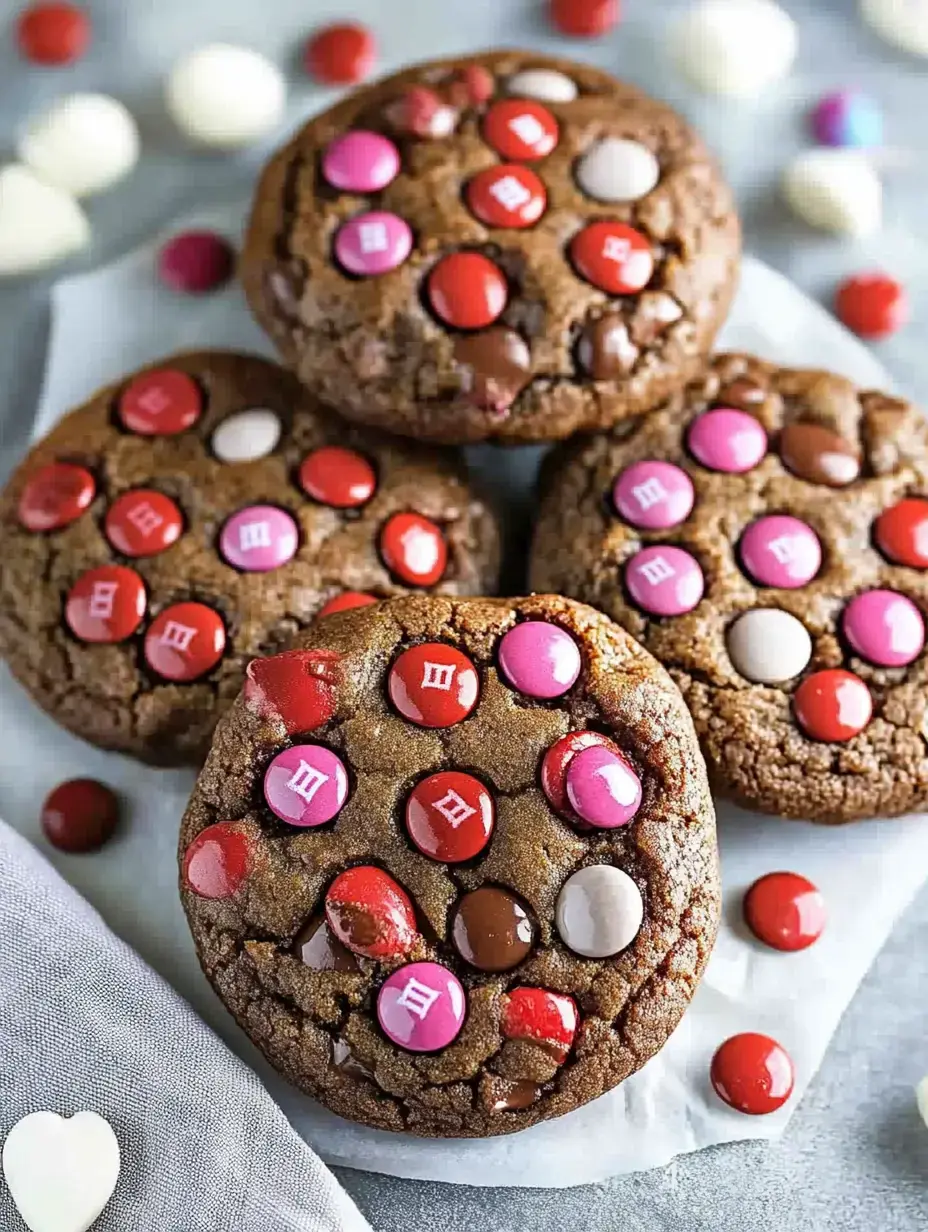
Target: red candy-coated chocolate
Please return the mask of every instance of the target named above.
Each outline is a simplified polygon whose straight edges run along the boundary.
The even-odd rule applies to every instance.
[[[359,23],[334,23],[321,28],[310,37],[304,49],[304,64],[306,71],[318,81],[331,85],[350,85],[361,81],[372,72],[376,60],[377,50],[372,31]]]
[[[482,65],[472,64],[456,72],[444,88],[444,93],[451,105],[460,109],[484,103],[492,96],[495,90],[495,82],[491,72]]]
[[[399,884],[379,868],[372,866],[356,866],[338,875],[326,893],[325,912],[329,928],[339,940],[353,952],[372,959],[395,959],[408,954],[415,944],[417,934],[414,909],[409,897]]]
[[[755,1033],[745,1033],[731,1037],[720,1046],[712,1059],[710,1076],[713,1087],[722,1100],[736,1110],[749,1115],[763,1115],[776,1111],[789,1099],[794,1087],[794,1069],[790,1057],[778,1042],[767,1036]]]
[[[571,807],[567,796],[566,777],[568,766],[573,757],[584,749],[597,746],[606,748],[618,754],[616,745],[605,736],[593,731],[576,731],[569,733],[550,746],[543,759],[541,769],[541,784],[546,797],[554,810],[576,823],[583,824]]]
[[[42,808],[40,822],[46,837],[59,850],[74,853],[82,853],[96,850],[105,844],[115,831],[119,817],[119,805],[117,797],[109,787],[93,779],[74,779],[59,784],[47,797]]]
[[[336,651],[320,649],[316,650],[293,650],[262,659],[254,659],[247,665],[244,692],[245,702],[252,710],[266,718],[282,721],[289,736],[306,733],[323,726],[331,720],[337,710],[341,655]]]
[[[571,257],[581,277],[610,295],[628,295],[641,291],[650,280],[655,265],[649,242],[640,232],[624,223],[608,221],[598,221],[589,224],[575,235],[570,246]]]
[[[117,551],[134,558],[151,556],[164,551],[179,539],[183,530],[183,517],[176,503],[162,493],[152,489],[133,489],[119,496],[107,510],[105,521],[105,532],[110,542]]]
[[[165,243],[158,254],[158,274],[162,281],[174,290],[189,294],[202,294],[215,290],[229,281],[235,269],[235,250],[224,237],[214,232],[202,230],[192,230],[177,235]]]
[[[551,112],[542,104],[532,100],[514,98],[498,101],[489,108],[483,123],[483,135],[488,144],[505,159],[520,162],[540,160],[550,154],[557,144],[559,135],[558,124]]]
[[[417,513],[399,513],[393,515],[384,525],[381,531],[379,543],[381,555],[389,571],[407,585],[423,587],[433,586],[443,577],[447,563],[447,544],[439,525]]]
[[[301,465],[299,475],[300,486],[309,497],[321,503],[337,508],[353,508],[362,505],[371,499],[376,489],[376,474],[371,464],[364,456],[353,450],[335,446],[326,446],[315,450],[306,457]]]
[[[843,742],[851,739],[866,727],[872,715],[872,699],[867,685],[855,674],[843,669],[827,669],[812,674],[800,683],[793,697],[793,707],[797,722],[806,735],[813,739],[828,742]]]
[[[126,429],[142,435],[174,435],[189,429],[201,415],[203,402],[201,392],[196,382],[184,372],[172,369],[162,369],[138,375],[124,390],[119,401],[119,416]]]
[[[208,827],[195,837],[186,850],[182,865],[184,881],[188,889],[202,898],[213,899],[225,899],[234,895],[248,876],[251,864],[251,844],[238,822],[221,822]]]
[[[412,841],[423,854],[443,863],[457,863],[471,859],[483,849],[489,840],[495,820],[495,808],[492,795],[481,781],[470,775],[455,771],[445,771],[430,776],[416,785],[408,798],[406,808],[406,825]]]
[[[490,227],[519,229],[531,226],[543,215],[546,204],[546,191],[543,182],[530,168],[511,163],[489,167],[477,173],[469,182],[466,189],[467,203],[473,214]]]
[[[16,39],[20,53],[27,59],[35,63],[50,66],[70,64],[82,57],[88,48],[91,35],[91,25],[89,15],[75,4],[61,2],[32,4],[20,13],[16,27]]]
[[[428,297],[434,312],[452,328],[474,330],[486,327],[498,318],[506,306],[508,288],[505,276],[498,266],[482,254],[471,252],[456,252],[441,258],[432,269],[428,279]]]
[[[860,336],[871,339],[880,339],[893,333],[907,322],[909,315],[909,300],[904,287],[894,279],[881,273],[871,273],[851,277],[840,284],[836,294],[835,311],[841,321]]]
[[[96,489],[94,477],[85,467],[69,463],[55,462],[40,468],[28,479],[20,497],[17,510],[19,521],[26,529],[36,532],[56,530],[76,520],[92,504]]]
[[[928,568],[928,500],[916,497],[904,499],[883,511],[874,524],[874,538],[879,550],[892,562],[910,567],[923,569]]]
[[[211,608],[199,602],[184,602],[165,608],[152,622],[146,634],[144,644],[144,656],[150,668],[163,677],[176,683],[187,683],[204,675],[213,669],[222,658],[226,642],[226,632],[221,616]]]
[[[479,680],[475,666],[461,651],[444,643],[430,642],[411,647],[401,654],[390,669],[388,687],[390,698],[397,710],[409,721],[428,728],[442,728],[451,726],[465,719],[475,707],[479,692]]]
[[[436,91],[424,86],[412,86],[398,98],[389,103],[385,109],[386,116],[395,129],[402,133],[424,139],[437,138],[447,136],[453,131],[457,117],[456,111],[439,97]]]
[[[569,36],[594,38],[604,35],[617,24],[620,15],[619,0],[549,0],[549,13],[551,21],[560,32]]]
[[[565,1060],[573,1044],[579,1020],[577,1006],[571,997],[535,987],[517,987],[503,998],[501,1017],[501,1032],[505,1038],[534,1041],[546,1047],[560,1064]]]
[[[825,927],[826,915],[824,900],[816,886],[806,878],[792,872],[773,872],[760,878],[752,884],[745,895],[743,906],[745,921],[756,936],[767,945],[778,950],[792,952],[802,950],[813,944],[820,936]]]
[[[142,579],[133,569],[119,565],[108,565],[90,569],[81,575],[69,592],[65,606],[65,620],[75,636],[87,643],[117,643],[131,636],[141,624],[146,609],[146,593]]]
[[[378,602],[377,597],[363,592],[345,591],[331,599],[317,612],[317,618],[334,614],[338,612],[371,605]]]

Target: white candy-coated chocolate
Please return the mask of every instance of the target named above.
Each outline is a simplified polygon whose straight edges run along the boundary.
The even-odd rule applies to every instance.
[[[18,156],[41,180],[77,197],[89,196],[110,188],[130,173],[138,161],[140,144],[137,125],[127,108],[118,100],[107,95],[94,93],[77,93],[60,99],[29,121],[18,142]]]
[[[211,444],[214,453],[219,460],[228,463],[242,463],[262,458],[271,453],[278,443],[281,433],[281,423],[277,413],[266,409],[250,409],[230,415],[218,425],[213,434]]]
[[[865,153],[851,149],[816,148],[799,155],[785,170],[783,178],[783,194],[794,212],[813,226],[838,234],[866,236],[879,230],[882,220],[882,186],[878,175]]]
[[[660,180],[660,166],[653,152],[637,141],[616,137],[604,137],[590,147],[576,165],[576,180],[586,194],[599,201],[612,203],[637,201],[652,191]]]
[[[912,54],[928,56],[928,4],[923,0],[861,0],[860,5],[862,16],[880,36],[896,46]]]
[[[709,93],[733,97],[755,97],[788,73],[795,58],[798,41],[796,24],[786,11],[771,0],[700,0],[678,21],[671,31],[671,50],[678,67],[697,87]]]
[[[573,874],[563,884],[556,905],[556,923],[559,934],[568,948],[584,957],[603,958],[619,953],[633,941],[641,926],[643,915],[643,904],[640,892],[634,881],[622,870],[610,865],[591,865]]]
[[[507,92],[514,96],[549,102],[570,102],[578,96],[577,84],[569,77],[557,70],[541,69],[528,69],[515,74],[506,81]]]
[[[282,73],[269,59],[252,50],[225,44],[213,44],[190,53],[176,63],[169,76],[166,86],[167,107],[177,125],[191,140],[204,145],[226,149],[242,147],[259,140],[270,132],[282,119],[286,97],[286,85]]]
[[[65,259],[88,244],[90,237],[89,223],[82,209],[72,196],[37,179],[29,169],[19,164],[10,164],[0,169],[0,276],[31,273]]]
[[[918,1110],[927,1128],[928,1126],[928,1074],[918,1084],[915,1089],[916,1099]]]
[[[811,637],[802,622],[791,614],[779,609],[752,609],[742,614],[729,627],[727,637],[728,653],[733,666],[744,678],[755,683],[776,684],[792,679],[804,670],[811,657],[812,649]]]

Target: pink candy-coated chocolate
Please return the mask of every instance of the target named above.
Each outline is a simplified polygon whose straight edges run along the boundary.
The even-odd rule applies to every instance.
[[[324,153],[322,163],[323,174],[330,185],[343,191],[355,193],[372,193],[381,191],[396,177],[400,168],[400,157],[396,145],[383,135],[367,130],[354,130],[341,135],[331,142]]]
[[[702,413],[691,424],[688,435],[689,449],[697,460],[710,470],[726,473],[743,473],[751,470],[759,464],[767,451],[767,436],[759,421],[753,416],[743,411],[729,408],[717,408]]]
[[[380,991],[377,1003],[377,1015],[381,1028],[394,1043],[409,1052],[436,1052],[450,1045],[461,1031],[466,1014],[466,997],[461,983],[451,971],[434,962],[419,962],[403,966],[388,977]]]
[[[875,589],[858,594],[845,608],[842,622],[845,635],[853,648],[861,657],[878,666],[895,667],[907,665],[915,660],[922,651],[925,641],[925,626],[922,614],[911,600],[898,592],[886,589]]]
[[[257,505],[248,507],[231,516],[223,526],[220,538],[220,552],[227,563],[245,572],[267,572],[287,563],[296,553],[298,545],[298,531],[293,516],[274,506]]]
[[[747,528],[741,538],[739,548],[741,560],[747,573],[760,585],[788,589],[797,589],[807,584],[818,573],[822,558],[821,545],[814,531],[804,522],[791,516],[775,515],[759,519]]]
[[[529,621],[516,626],[503,636],[499,648],[499,661],[503,674],[512,686],[528,696],[544,699],[559,697],[569,690],[578,678],[581,667],[581,658],[578,645],[571,635],[553,624],[543,621]]]
[[[644,460],[630,465],[618,475],[613,488],[613,502],[618,513],[625,521],[638,528],[650,530],[668,529],[684,522],[691,512],[694,501],[693,484],[686,472],[674,464],[655,460]]]
[[[277,817],[293,826],[310,827],[324,824],[336,816],[343,806],[348,794],[348,781],[345,767],[340,758],[328,749],[320,745],[307,744],[293,746],[277,755],[268,766],[264,780],[264,795],[268,805]]]
[[[396,214],[384,211],[371,211],[350,219],[342,225],[336,235],[334,245],[335,255],[340,265],[350,273],[364,277],[377,276],[395,269],[405,261],[412,249],[413,237],[408,224]]]
[[[625,583],[634,602],[647,613],[658,616],[677,616],[690,611],[697,606],[704,592],[704,580],[702,570],[693,556],[685,550],[667,545],[656,545],[641,550],[630,559],[625,570]]]
[[[641,804],[642,792],[640,779],[626,760],[606,747],[594,745],[576,753],[568,765],[566,776],[566,791],[571,807],[585,821],[598,828],[614,828],[627,824],[636,814]]]

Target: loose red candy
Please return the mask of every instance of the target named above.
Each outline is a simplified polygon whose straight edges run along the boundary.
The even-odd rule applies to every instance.
[[[341,656],[337,651],[321,649],[289,651],[263,659],[254,659],[247,665],[244,692],[245,700],[250,709],[268,719],[282,721],[289,735],[307,733],[325,725],[334,717],[338,702],[339,668]]]
[[[235,251],[225,238],[211,231],[193,230],[175,236],[162,247],[158,256],[158,273],[162,281],[176,291],[191,294],[203,294],[223,286],[232,277],[235,266]]]
[[[872,699],[867,685],[857,675],[842,669],[827,669],[812,674],[799,685],[793,697],[793,706],[796,720],[806,735],[813,739],[828,742],[842,742],[852,739],[866,727],[872,715]]]
[[[433,310],[447,325],[457,329],[481,329],[493,323],[501,314],[506,306],[508,291],[505,275],[497,265],[482,254],[471,252],[458,252],[442,257],[433,268],[428,279],[428,297]]]
[[[90,16],[82,9],[71,3],[51,2],[34,4],[23,10],[18,19],[16,29],[17,44],[22,55],[35,63],[50,66],[70,64],[82,57],[88,48],[91,35]]]
[[[486,114],[483,125],[483,134],[489,145],[505,159],[520,162],[540,160],[550,154],[557,144],[559,133],[557,121],[547,108],[536,101],[516,98],[502,100],[493,104]]]
[[[606,33],[616,25],[620,16],[619,0],[549,0],[549,13],[553,25],[565,35],[577,37],[598,37]]]
[[[792,872],[773,872],[760,878],[752,884],[745,895],[743,907],[745,920],[754,934],[767,945],[778,950],[791,952],[803,950],[815,942],[821,935],[825,927],[826,915],[823,897],[815,885],[806,878]]]
[[[495,808],[492,796],[484,784],[473,776],[455,771],[445,771],[430,776],[417,784],[408,798],[406,808],[406,825],[412,841],[423,854],[443,863],[458,863],[473,858],[487,845],[494,825]]]
[[[134,558],[152,556],[165,550],[179,539],[183,530],[183,518],[180,510],[173,500],[158,491],[150,489],[134,489],[118,497],[108,509],[105,520],[106,537],[117,551]]]
[[[914,497],[904,499],[883,511],[874,525],[874,538],[879,550],[892,562],[914,568],[928,569],[928,499]]]
[[[245,881],[251,867],[251,844],[237,822],[221,822],[208,827],[195,837],[186,850],[182,864],[183,878],[187,888],[202,898],[217,900],[232,897]]]
[[[442,577],[447,565],[447,545],[441,529],[430,519],[415,513],[400,513],[392,516],[384,525],[380,535],[380,551],[387,568],[404,583],[412,586],[427,587],[435,585]]]
[[[840,285],[836,293],[835,310],[840,320],[860,336],[871,339],[878,339],[890,335],[906,323],[909,316],[909,300],[904,287],[894,279],[879,273],[871,273],[849,278]]]
[[[75,636],[87,643],[115,643],[123,641],[134,633],[142,622],[146,606],[146,592],[141,577],[132,569],[117,564],[90,569],[80,576],[68,594],[65,606],[65,620]]]
[[[141,435],[174,435],[189,429],[198,419],[202,410],[202,396],[198,384],[186,373],[172,369],[161,369],[138,376],[125,389],[119,401],[119,417],[126,428]]]
[[[418,725],[430,728],[449,727],[465,719],[475,707],[479,691],[479,679],[473,663],[460,650],[442,643],[432,642],[418,645],[405,650],[397,659],[390,670],[388,684],[390,699],[403,717]]]
[[[617,746],[605,736],[593,731],[574,731],[557,740],[547,751],[542,762],[541,773],[541,785],[547,799],[555,811],[575,822],[583,824],[573,811],[567,796],[566,779],[568,766],[576,754],[590,747],[602,747],[618,754]]]
[[[358,23],[334,23],[320,29],[307,41],[304,52],[304,65],[308,73],[321,83],[333,85],[348,85],[357,83],[369,76],[373,69],[377,52],[375,41],[370,29]]]
[[[776,1111],[789,1099],[794,1087],[794,1069],[790,1057],[778,1042],[767,1036],[755,1033],[744,1033],[732,1037],[725,1041],[716,1052],[711,1063],[710,1076],[713,1087],[722,1100],[737,1111],[751,1115],[764,1115]]]
[[[149,667],[166,679],[179,683],[186,683],[197,679],[212,670],[222,658],[226,642],[226,632],[221,616],[211,608],[199,602],[184,602],[167,607],[152,622],[145,636],[144,655]]]
[[[336,446],[327,446],[315,450],[306,457],[300,467],[299,479],[301,487],[308,496],[320,503],[337,508],[353,508],[362,505],[371,499],[376,489],[376,473],[368,460],[356,451]]]
[[[641,291],[650,281],[654,267],[654,260],[648,240],[638,231],[622,222],[598,221],[589,224],[574,236],[570,246],[571,257],[581,277],[610,295],[630,295]]]
[[[317,612],[317,618],[323,617],[343,611],[371,605],[378,602],[377,597],[363,592],[345,591],[331,599]]]
[[[515,164],[505,164],[487,168],[477,173],[467,185],[466,194],[467,203],[475,216],[490,227],[519,229],[528,227],[537,222],[544,212],[546,204],[546,192],[544,184],[533,170]]]
[[[407,955],[415,944],[417,935],[413,905],[405,891],[387,874],[375,866],[356,866],[338,875],[326,893],[325,912],[329,927],[336,937],[352,952],[373,959],[394,959]]]
[[[560,1065],[565,1060],[573,1044],[579,1020],[577,1006],[571,997],[535,987],[517,987],[504,997],[501,1018],[501,1033],[508,1039],[532,1041],[544,1046]]]
[[[28,479],[20,497],[17,513],[20,523],[28,530],[38,532],[56,530],[76,520],[92,504],[96,489],[94,477],[86,468],[71,463],[55,462],[41,468]]]
[[[119,817],[118,799],[110,788],[93,779],[74,779],[59,784],[47,797],[43,805],[40,820],[43,831],[51,844],[60,850],[72,853],[83,853],[98,849],[105,844],[115,831]]]

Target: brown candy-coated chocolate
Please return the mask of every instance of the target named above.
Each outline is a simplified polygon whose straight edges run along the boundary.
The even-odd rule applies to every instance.
[[[844,487],[859,477],[861,464],[859,455],[849,443],[834,432],[820,425],[806,422],[794,422],[784,426],[780,433],[779,450],[783,463],[792,473],[809,482],[830,487]]]
[[[461,899],[453,926],[453,940],[458,951],[467,962],[483,971],[507,971],[518,965],[530,952],[534,938],[534,926],[525,909],[515,897],[496,887],[486,885],[466,895]]]
[[[505,414],[530,379],[531,356],[528,346],[519,334],[508,328],[496,327],[455,339],[454,357],[461,366],[465,392],[475,405],[499,415]]]

